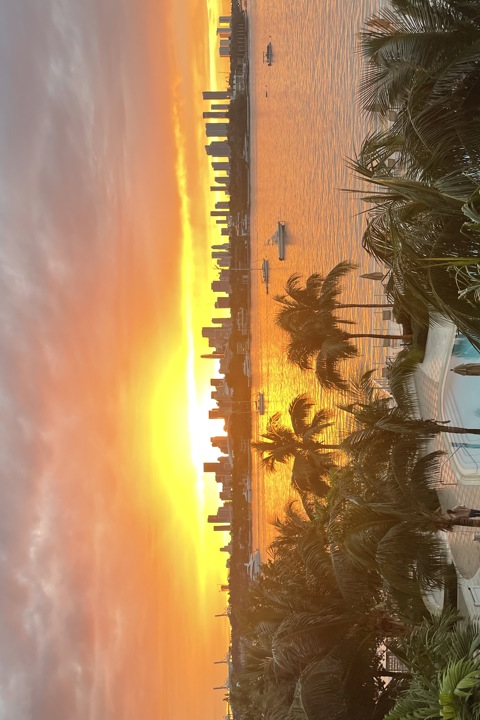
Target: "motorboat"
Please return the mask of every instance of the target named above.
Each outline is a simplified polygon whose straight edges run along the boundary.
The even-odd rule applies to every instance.
[[[285,223],[280,221],[279,220],[276,233],[277,239],[278,250],[279,258],[281,261],[285,260],[285,245],[286,241],[285,234]]]
[[[273,53],[272,43],[270,41],[267,45],[266,50],[263,55],[263,61],[267,63],[268,67],[272,65]]]
[[[273,234],[267,241],[267,245],[277,244],[278,248],[278,254],[281,261],[285,260],[286,233],[286,223],[282,221],[278,221],[277,228]]]
[[[260,572],[261,564],[261,557],[258,548],[256,551],[250,554],[249,562],[245,564],[246,570],[249,577],[253,580],[256,575]]]
[[[258,392],[257,401],[257,408],[259,415],[264,415],[265,411],[265,398],[263,392]]]
[[[269,266],[268,259],[265,258],[262,263],[261,270],[262,275],[262,279],[266,287],[266,293],[268,294],[269,271]]]

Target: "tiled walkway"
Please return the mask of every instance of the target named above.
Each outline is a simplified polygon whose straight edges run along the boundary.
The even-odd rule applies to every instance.
[[[424,361],[417,371],[414,378],[420,416],[427,419],[443,419],[439,400],[442,392],[445,375],[448,370],[455,334],[455,326],[443,322],[430,327]],[[458,604],[463,615],[476,616],[480,615],[480,541],[475,540],[476,534],[480,539],[480,521],[479,528],[457,527],[453,532],[448,534],[449,545],[459,578]],[[452,449],[444,434],[432,441],[432,450],[441,449],[446,453],[442,469],[441,482],[438,492],[442,510],[461,504],[480,509],[480,475],[469,478],[469,485],[458,479],[451,462]],[[473,598],[478,591],[474,588],[478,588],[479,598],[476,605]]]

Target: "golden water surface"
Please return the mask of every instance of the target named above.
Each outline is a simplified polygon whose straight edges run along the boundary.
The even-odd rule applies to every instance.
[[[251,316],[252,399],[263,391],[265,399],[265,415],[253,417],[253,438],[263,433],[269,416],[276,412],[286,412],[290,401],[297,393],[308,392],[320,406],[334,408],[339,395],[320,389],[312,372],[303,373],[287,362],[285,354],[286,336],[274,324],[275,306],[274,295],[281,292],[288,276],[299,272],[305,277],[314,271],[325,275],[339,260],[351,260],[360,266],[345,282],[344,302],[379,302],[380,283],[360,278],[360,273],[373,270],[372,259],[361,249],[362,205],[359,197],[341,190],[354,187],[354,180],[345,166],[345,158],[352,157],[362,138],[372,129],[357,109],[356,88],[362,61],[355,50],[356,36],[365,20],[378,5],[366,0],[253,0],[248,7],[250,38],[250,164],[252,265],[259,268],[264,257],[269,261],[269,295],[265,291],[260,271],[252,270]],[[263,558],[274,533],[270,524],[294,495],[290,485],[288,467],[268,477],[253,455],[252,502],[254,521],[254,549],[259,548]],[[286,221],[286,260],[279,262],[277,247],[266,243],[276,228],[278,220]],[[360,367],[370,368],[380,359],[381,351],[369,342],[361,345]],[[381,323],[378,312],[356,311],[360,331],[369,332]],[[272,43],[273,61],[271,67],[262,61],[268,41]],[[358,363],[350,363],[344,368],[347,375],[355,372]]]

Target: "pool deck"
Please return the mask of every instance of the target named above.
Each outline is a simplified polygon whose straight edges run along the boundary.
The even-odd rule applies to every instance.
[[[440,318],[430,327],[424,360],[415,373],[414,380],[420,417],[431,419],[442,419],[442,404],[443,390],[446,374],[449,368],[451,355],[456,333],[456,329],[454,325]],[[480,541],[474,540],[477,533],[480,539],[480,522],[478,528],[457,526],[448,536],[449,545],[458,576],[458,607],[464,617],[480,617]],[[452,455],[451,447],[444,436],[438,436],[432,441],[431,450],[443,450],[446,454],[442,469],[440,485],[437,489],[442,510],[461,504],[475,508],[480,508],[480,473],[466,477],[459,474]]]

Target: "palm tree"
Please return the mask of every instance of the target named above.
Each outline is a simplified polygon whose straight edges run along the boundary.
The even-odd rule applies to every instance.
[[[365,640],[359,642],[353,637],[334,646],[327,656],[318,659],[308,665],[299,677],[291,710],[290,717],[300,717],[309,720],[376,720],[383,717],[393,705],[398,692],[398,685],[394,680],[387,685],[382,685],[380,678],[382,672],[371,646],[365,646]]]
[[[289,334],[290,340],[287,350],[287,357],[303,370],[310,368],[314,357],[316,376],[323,387],[344,390],[348,387],[339,370],[339,363],[358,354],[358,350],[352,340],[363,338],[375,338],[411,340],[410,335],[347,332],[343,326],[355,324],[352,320],[340,319],[335,313],[340,309],[356,305],[343,305],[337,301],[341,292],[340,281],[354,266],[345,262],[337,264],[324,278],[317,274],[310,276],[304,288],[300,287],[298,275],[292,275],[285,287],[286,294],[274,297],[281,307],[276,316],[276,323]]]
[[[360,99],[363,109],[370,112],[379,112],[384,115],[393,107],[400,107],[409,100],[412,87],[426,85],[432,102],[448,90],[456,81],[464,80],[466,75],[475,70],[480,36],[480,25],[478,10],[472,2],[437,2],[433,0],[391,0],[388,6],[369,19],[361,36],[361,50],[367,61],[361,86]]]
[[[415,717],[432,718],[446,718],[462,720],[471,720],[477,717],[480,709],[480,660],[478,655],[480,643],[480,628],[477,622],[463,622],[461,627],[457,624],[461,617],[449,611],[437,617],[432,617],[413,630],[411,635],[391,643],[391,649],[408,668],[412,674],[412,680],[409,687],[400,697],[393,708],[386,716],[386,720],[402,720]]]
[[[480,348],[480,325],[477,315],[457,287],[455,265],[463,263],[475,273],[480,225],[475,219],[467,223],[471,206],[475,205],[480,175],[480,137],[477,130],[477,120],[480,107],[480,69],[478,62],[480,43],[480,21],[476,2],[440,2],[429,0],[392,0],[391,4],[369,20],[361,36],[361,49],[366,60],[360,94],[360,104],[364,111],[385,114],[390,110],[396,110],[396,118],[390,126],[367,138],[362,146],[354,168],[359,175],[377,184],[376,190],[363,199],[374,205],[368,212],[368,226],[363,239],[365,249],[391,268],[394,281],[391,286],[395,301],[420,323],[428,324],[428,308],[432,307],[449,318]],[[395,167],[389,169],[393,154]]]
[[[376,188],[362,199],[373,205],[368,212],[368,224],[363,236],[363,245],[367,252],[391,269],[392,285],[388,289],[398,303],[421,324],[428,324],[428,307],[452,319],[474,344],[480,344],[480,326],[477,312],[459,290],[455,269],[477,267],[480,226],[472,197],[476,186],[467,175],[439,177],[435,182],[409,177],[408,170],[403,177],[395,176],[372,156],[367,154],[350,163],[350,167],[365,182]],[[471,223],[465,218],[470,213]]]
[[[402,597],[418,597],[422,591],[443,585],[447,566],[444,542],[438,534],[440,530],[451,530],[455,522],[432,510],[430,483],[435,481],[441,470],[441,453],[434,453],[418,458],[418,449],[414,444],[402,442],[397,452],[381,471],[376,473],[375,481],[356,468],[356,494],[339,493],[330,504],[329,538],[332,546],[341,548],[351,559],[355,565],[366,573],[375,573],[381,578],[384,588],[396,602],[402,602]]]
[[[412,437],[403,438],[397,435],[397,441],[392,449],[374,447],[361,464],[356,463],[337,471],[331,481],[332,489],[328,496],[327,511],[330,516],[328,533],[333,560],[338,552],[350,558],[351,562],[367,575],[377,575],[383,588],[401,610],[407,600],[416,602],[422,592],[442,585],[449,569],[446,561],[445,544],[440,532],[453,530],[454,525],[476,526],[475,518],[459,521],[439,513],[438,500],[435,490],[439,480],[444,456],[441,452],[425,453],[421,443]],[[417,618],[415,607],[411,604],[411,609]]]
[[[398,154],[398,165],[412,177],[436,179],[440,176],[451,175],[458,179],[465,173],[475,180],[477,175],[480,146],[476,124],[478,114],[480,74],[477,61],[480,39],[480,24],[477,9],[467,3],[437,2],[430,0],[393,0],[391,6],[369,20],[361,37],[361,47],[366,61],[360,93],[360,104],[366,112],[374,111],[384,115],[393,107],[398,113],[391,129],[378,134],[377,140]],[[377,159],[386,158],[381,149]]]
[[[333,716],[347,720],[373,720],[375,707],[381,692],[379,679],[381,674],[376,643],[367,640],[366,633],[352,627],[351,620],[340,620],[321,614],[297,613],[288,608],[286,616],[280,625],[261,620],[241,641],[242,651],[242,670],[235,674],[232,704],[257,707],[262,710],[261,717],[285,717],[297,709],[296,717],[311,717],[310,713],[320,692],[323,706],[312,716],[317,720],[330,720],[332,709],[346,711],[341,715]],[[364,622],[364,617],[358,612],[358,619]],[[327,677],[330,682],[325,688]],[[304,712],[298,714],[300,707]]]
[[[341,443],[342,448],[346,450],[355,449],[359,444],[363,445],[389,435],[409,437],[427,440],[438,434],[471,434],[480,435],[480,428],[468,428],[460,426],[450,425],[448,421],[440,421],[432,419],[424,419],[411,417],[401,406],[389,407],[387,402],[382,398],[378,398],[368,403],[358,403],[339,406],[344,410],[352,415],[361,428],[350,433]]]
[[[363,604],[358,603],[358,595],[343,595],[333,575],[323,526],[300,517],[290,505],[285,520],[278,526],[281,538],[276,542],[272,557],[252,583],[244,610],[246,622],[242,637],[243,672],[238,676],[241,687],[267,717],[286,717],[288,710],[292,713],[302,708],[307,717],[331,719],[333,709],[344,709],[341,719],[372,720],[376,706],[382,694],[378,653],[378,645],[386,636],[411,631],[409,627],[379,607],[377,596],[363,596]],[[310,716],[320,696],[323,702],[320,709]]]
[[[311,274],[307,279],[303,288],[300,282],[301,278],[300,274],[292,274],[286,282],[284,295],[277,295],[275,299],[293,312],[304,310],[302,309],[321,312],[326,310],[331,311],[336,309],[355,308],[369,308],[392,307],[392,304],[378,303],[367,304],[363,303],[341,303],[337,300],[341,292],[340,281],[350,272],[354,270],[359,266],[343,260],[335,266],[324,279],[319,273]]]
[[[442,421],[414,417],[418,412],[418,405],[410,384],[412,374],[418,362],[418,357],[414,354],[412,361],[407,355],[394,365],[391,373],[392,385],[398,405],[392,406],[390,397],[383,396],[372,380],[373,371],[366,372],[358,380],[352,379],[350,386],[351,403],[337,406],[348,414],[353,421],[353,427],[340,443],[341,449],[349,455],[353,464],[363,472],[369,468],[374,472],[378,464],[390,462],[390,454],[398,443],[404,442],[419,450],[424,450],[428,442],[439,433],[480,435],[480,428],[469,428],[451,425],[448,421]]]
[[[478,62],[480,43],[480,20],[476,3],[426,0],[394,0],[369,20],[361,38],[361,48],[366,60],[359,101],[364,110],[385,115],[391,109],[396,110],[396,118],[391,126],[366,138],[353,168],[362,178],[377,185],[375,191],[363,199],[374,205],[368,212],[368,226],[363,239],[366,250],[390,267],[395,300],[420,323],[425,324],[429,306],[451,319],[480,348],[480,331],[478,316],[457,286],[455,268],[462,264],[475,273],[480,229],[476,212],[471,217],[470,210],[476,204],[480,161],[480,137],[477,130],[477,120],[480,107],[480,69]],[[394,155],[394,170],[389,166]]]
[[[312,491],[323,496],[328,490],[328,485],[323,479],[334,465],[332,451],[338,451],[338,444],[326,444],[316,439],[332,424],[328,422],[329,412],[324,409],[317,411],[311,420],[307,419],[314,404],[303,394],[296,397],[289,406],[289,414],[292,427],[281,424],[281,414],[277,413],[269,419],[265,433],[260,436],[264,439],[252,443],[252,447],[262,456],[261,462],[268,472],[274,472],[276,467],[277,463],[286,463],[293,458],[294,462],[292,468],[292,484],[298,489],[304,491]]]

